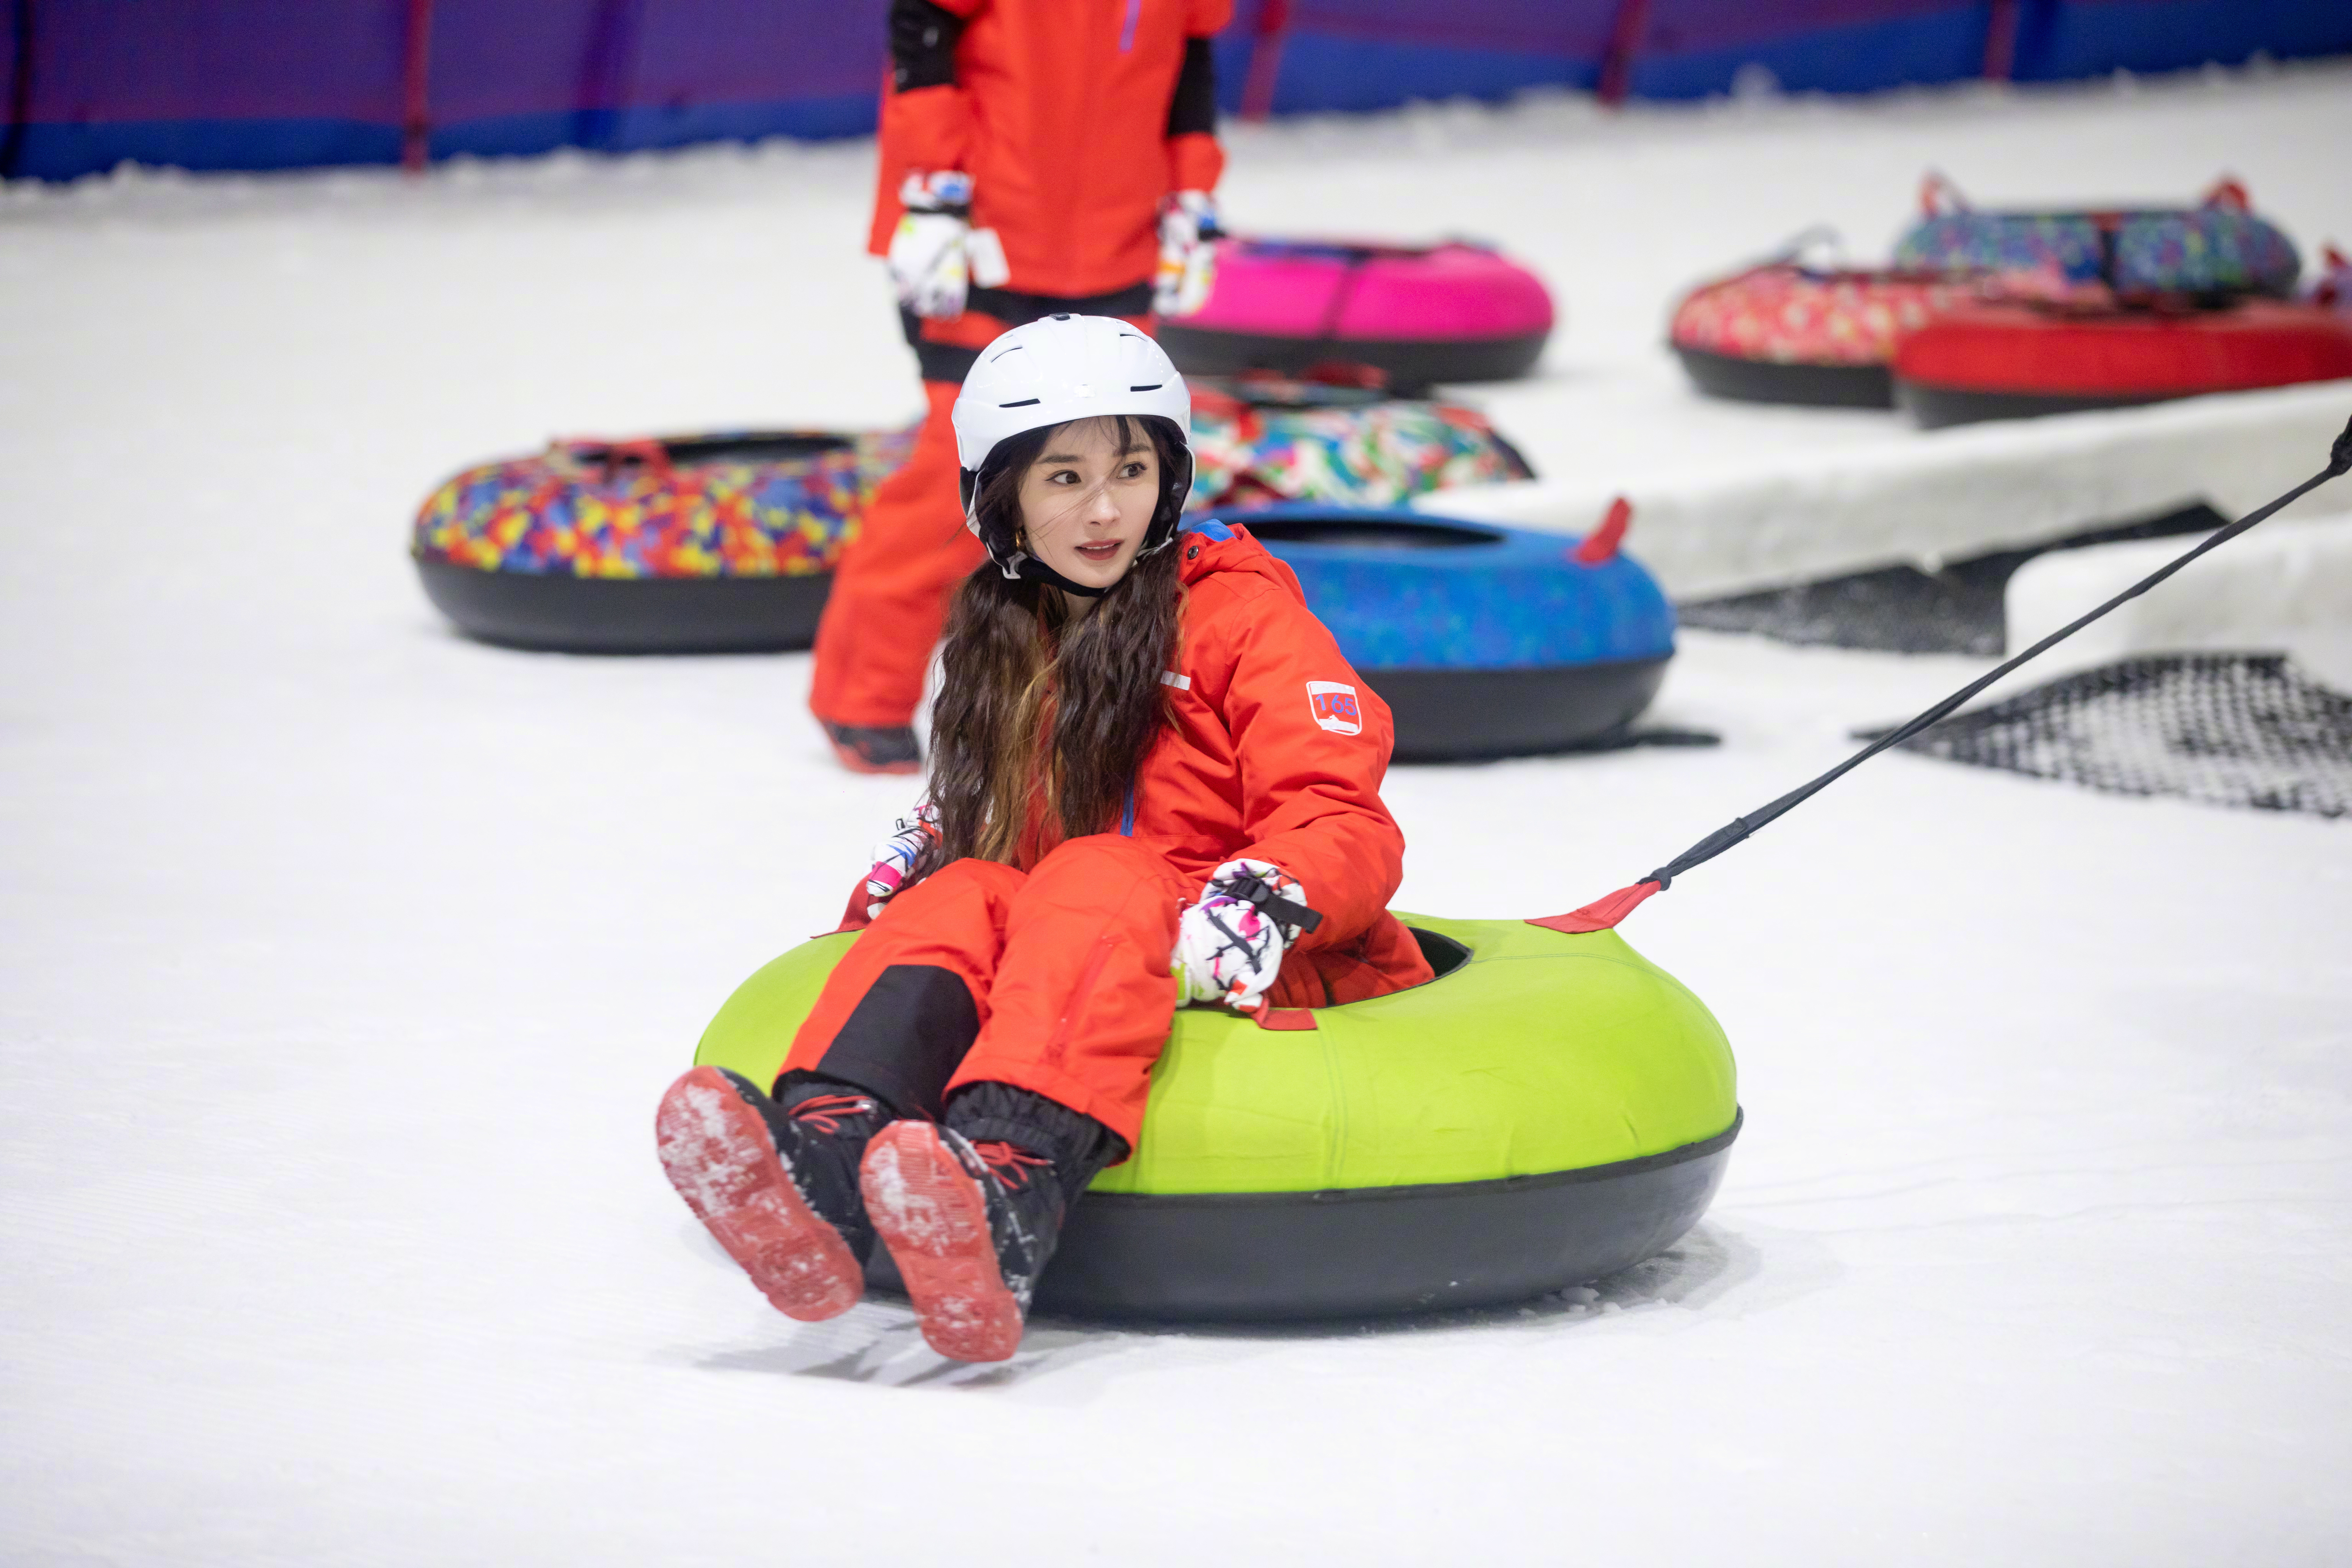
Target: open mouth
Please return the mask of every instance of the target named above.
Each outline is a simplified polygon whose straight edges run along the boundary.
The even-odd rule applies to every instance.
[[[1094,563],[1106,563],[1115,559],[1123,544],[1121,541],[1113,540],[1094,543],[1076,545],[1076,553],[1083,559]]]

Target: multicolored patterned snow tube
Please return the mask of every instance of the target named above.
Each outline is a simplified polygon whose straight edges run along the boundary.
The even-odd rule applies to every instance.
[[[908,457],[912,431],[843,435],[801,432],[732,434],[607,442],[559,440],[541,454],[470,468],[429,497],[415,522],[413,552],[428,597],[465,632],[500,646],[583,653],[767,652],[811,646],[839,553],[877,485]],[[1528,464],[1479,413],[1455,405],[1396,399],[1360,387],[1258,379],[1195,388],[1196,479],[1189,510],[1307,500],[1355,505],[1391,505],[1446,486],[1531,477]]]
[[[1295,374],[1328,362],[1370,365],[1385,374],[1390,389],[1407,394],[1441,383],[1507,379],[1524,374],[1536,363],[1555,321],[1551,296],[1533,273],[1486,247],[1458,241],[1417,247],[1352,242],[1228,238],[1218,245],[1215,277],[1206,303],[1196,314],[1162,321],[1156,335],[1182,372],[1223,376],[1258,369]]]
[[[1701,392],[1730,399],[1830,406],[1892,407],[1893,393],[1888,367],[1901,336],[1924,325],[1938,312],[1976,297],[1980,280],[1942,273],[1816,268],[1792,259],[1771,261],[1696,289],[1676,306],[1670,331],[1670,343]]]
[[[1897,243],[1894,264],[1905,269],[2046,276],[2072,284],[2101,283],[2125,298],[2145,295],[2292,298],[2302,268],[2296,247],[2284,232],[2252,211],[2244,187],[2223,179],[2193,208],[2131,208],[1983,212],[1970,207],[1948,183],[1931,174],[1923,191],[1924,217]]]
[[[480,465],[453,478],[428,498],[414,526],[413,552],[428,597],[467,634],[504,646],[576,652],[738,652],[803,647],[812,643],[835,559],[873,490],[911,451],[912,431],[846,435],[806,432],[748,433],[609,442],[556,441],[541,455]]]
[[[1289,382],[1202,383],[1193,384],[1192,434],[1197,465],[1188,510],[1312,500],[1354,506],[1390,507],[1439,489],[1532,478],[1529,465],[1480,413],[1455,404],[1389,398],[1366,391]]]
[[[1631,510],[1621,504],[1595,534],[1582,542],[1418,511],[1294,504],[1220,516],[1246,529],[1297,574],[1310,607],[1330,630],[1346,659],[1392,710],[1398,761],[1454,761],[1541,753],[1609,743],[1622,736],[1656,694],[1674,650],[1675,612],[1654,576],[1619,549]]]
[[[2099,307],[2164,300],[2215,304],[2249,297],[2292,298],[2301,264],[2294,245],[2280,230],[2251,213],[2242,186],[2224,180],[2195,208],[1990,213],[1971,208],[1948,182],[1931,173],[1922,188],[1923,218],[1900,241],[1890,269],[1856,269],[1809,267],[1798,253],[1815,230],[1772,261],[1698,287],[1677,305],[1670,332],[1671,344],[1701,391],[1723,397],[1816,405],[1894,406],[1895,396],[1889,368],[1903,340],[1955,307],[2009,300]]]
[[[2142,404],[2193,395],[2352,378],[2352,317],[2315,304],[2254,299],[2215,310],[2158,309],[2006,302],[1957,308],[1906,339],[1897,353],[1895,372],[1897,400],[1925,426]]]

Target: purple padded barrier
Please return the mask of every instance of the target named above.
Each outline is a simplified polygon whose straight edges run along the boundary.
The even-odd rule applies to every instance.
[[[1726,90],[1742,64],[1760,64],[1791,89],[1848,91],[1977,75],[1984,68],[1994,0],[1242,0],[1234,31],[1252,34],[1270,25],[1272,36],[1255,43],[1258,106],[1270,98],[1274,112],[1370,109],[1413,99],[1463,94],[1492,98],[1537,84],[1600,89],[1605,97],[1688,97]],[[1277,50],[1279,65],[1267,82],[1262,59]]]
[[[606,128],[597,116],[649,111],[656,115],[727,105],[771,104],[877,94],[885,64],[885,0],[438,0],[434,21],[430,98],[434,125],[458,129],[471,122],[563,114],[589,117],[583,129]]]
[[[1274,23],[1270,39],[1236,38],[1221,55],[1240,75],[1255,56],[1280,61],[1262,94],[1276,112],[1372,108],[1455,92],[1495,98],[1529,85],[1599,86],[1607,97],[1686,98],[1727,91],[1743,68],[1764,67],[1788,90],[1851,92],[1988,75],[2045,80],[2242,62],[2261,52],[2284,59],[2352,52],[2352,5],[2344,0],[1239,0],[1236,34]],[[1611,13],[1622,37],[1610,40],[1601,12]]]
[[[1531,4],[1527,0],[1289,0],[1289,30],[1402,44],[1541,56],[1561,59],[1598,61],[1622,0],[1556,0],[1550,4]]]
[[[24,106],[0,146],[0,173],[65,178],[128,160],[202,167],[260,168],[384,161],[396,154],[406,0],[0,0],[9,9],[12,34],[31,38],[30,58],[16,61],[11,88]]]
[[[395,162],[402,153],[410,0],[0,0],[7,87],[26,89],[0,141],[0,174],[67,179],[130,160],[215,169]],[[884,62],[887,0],[432,0],[424,99],[431,153],[530,153],[569,144],[614,150],[780,134],[819,136],[870,132]],[[27,69],[15,41],[28,26],[34,40]]]
[[[1700,97],[1727,89],[1744,68],[1770,71],[1770,79],[1788,90],[1843,92],[1961,79],[1983,74],[1997,9],[1990,0],[1778,0],[1761,7],[1748,0],[1650,0],[1645,20],[1625,65],[1632,95],[1664,99]]]
[[[1650,0],[1647,26],[1639,45],[1640,55],[1700,53],[1863,25],[1880,24],[1957,9],[1972,9],[1982,18],[1984,5],[1956,6],[1951,0],[1774,0],[1761,6],[1750,0]]]
[[[326,119],[396,123],[400,109],[400,65],[408,0],[184,0],[128,4],[123,0],[0,0],[31,20],[36,41],[28,119],[33,122],[80,123],[215,119]]]
[[[1235,22],[1217,47],[1223,103],[1237,106],[1254,75],[1276,111],[1366,110],[1453,95],[1493,99],[1547,84],[1663,99],[1717,94],[1759,68],[1790,91],[1855,91],[2003,72],[2027,81],[2242,60],[2262,50],[2280,58],[2352,51],[2352,0],[1237,0]],[[67,179],[130,160],[225,170],[397,161],[406,125],[404,49],[417,0],[0,0],[0,70],[9,118],[0,140],[0,174]],[[433,0],[422,97],[423,144],[435,155],[535,153],[567,144],[616,151],[705,140],[858,134],[873,129],[888,0]],[[1139,0],[1055,0],[1064,5],[1139,4]]]

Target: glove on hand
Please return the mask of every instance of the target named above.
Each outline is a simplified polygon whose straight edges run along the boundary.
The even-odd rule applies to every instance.
[[[887,263],[900,305],[925,318],[951,318],[962,314],[969,279],[967,246],[971,184],[968,175],[951,171],[926,175],[919,172],[908,174],[898,195],[904,209],[887,251]]]
[[[949,171],[931,174],[909,173],[898,193],[904,210],[887,251],[887,265],[899,302],[920,317],[949,320],[962,314],[969,285],[996,287],[1009,280],[1002,248],[994,230],[972,230],[969,222],[972,185],[968,174]]]
[[[1186,189],[1163,200],[1159,224],[1160,253],[1155,279],[1154,310],[1163,316],[1179,317],[1194,313],[1205,304],[1214,275],[1213,241],[1223,235],[1213,199],[1207,192]]]
[[[1219,866],[1204,886],[1201,900],[1182,910],[1171,964],[1184,1001],[1222,1002],[1238,1010],[1255,1010],[1276,977],[1285,950],[1298,933],[1297,926],[1285,926],[1232,889],[1237,878],[1255,877],[1282,897],[1303,905],[1307,897],[1300,884],[1269,862],[1240,858]]]
[[[874,847],[874,863],[865,878],[867,919],[877,919],[886,902],[902,887],[922,850],[938,837],[938,812],[932,802],[927,799],[919,804],[911,818],[897,819],[895,833]]]

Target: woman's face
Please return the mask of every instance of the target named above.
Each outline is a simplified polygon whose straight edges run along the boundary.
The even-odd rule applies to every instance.
[[[1065,577],[1089,587],[1107,588],[1118,583],[1130,568],[1148,531],[1160,499],[1161,483],[1158,453],[1139,420],[1127,420],[1128,445],[1120,447],[1121,420],[1107,417],[1075,421],[1053,432],[1020,482],[1019,500],[1025,550]]]

